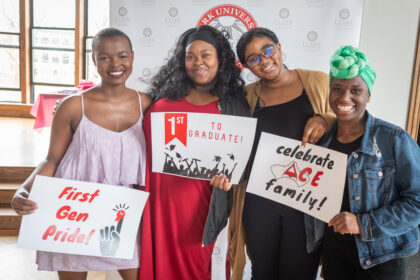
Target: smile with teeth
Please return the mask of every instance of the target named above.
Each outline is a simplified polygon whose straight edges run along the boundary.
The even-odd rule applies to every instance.
[[[340,111],[347,112],[353,109],[354,106],[352,105],[337,105],[337,107],[339,110]]]
[[[116,77],[120,76],[125,72],[121,71],[116,71],[112,72],[109,72],[109,75],[112,76]]]
[[[273,68],[273,63],[271,63],[269,64],[263,68],[264,73],[265,72],[271,70],[272,66]]]

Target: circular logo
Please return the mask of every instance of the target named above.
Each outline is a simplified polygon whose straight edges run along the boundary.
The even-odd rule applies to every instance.
[[[152,29],[148,27],[147,27],[143,29],[143,35],[146,37],[150,37],[152,34]]]
[[[290,13],[288,9],[286,8],[282,8],[281,10],[280,8],[279,14],[280,18],[285,19],[289,17]]]
[[[213,255],[219,255],[221,251],[219,247],[215,246],[214,245],[213,251]]]
[[[339,16],[340,18],[344,20],[348,19],[350,16],[350,11],[347,9],[342,9],[341,11],[340,9]]]
[[[169,16],[174,17],[176,17],[178,14],[178,9],[174,7],[171,7],[168,12],[169,14]]]
[[[313,41],[317,40],[318,36],[317,32],[313,31],[310,31],[309,33],[308,31],[307,38],[309,41]]]
[[[118,14],[121,16],[126,16],[127,14],[127,10],[126,8],[122,6],[122,8],[121,6],[118,10]]]
[[[150,69],[146,67],[147,68],[143,68],[142,73],[143,76],[145,77],[149,77],[151,74],[151,70]]]
[[[204,25],[209,25],[217,29],[222,32],[229,41],[229,42],[233,50],[235,47],[237,42],[243,33],[249,30],[258,26],[256,21],[250,13],[246,10],[241,7],[234,5],[227,4],[225,5],[220,5],[212,8],[205,12],[201,18],[197,21],[197,26]],[[243,67],[238,60],[237,62],[236,62],[239,68],[243,69]]]

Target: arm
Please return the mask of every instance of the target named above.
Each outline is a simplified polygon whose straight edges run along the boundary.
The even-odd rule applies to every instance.
[[[148,94],[141,92],[140,93],[141,99],[142,111],[144,116],[145,114],[152,103],[152,99],[151,98]]]
[[[382,207],[372,210],[366,213],[358,214],[357,218],[361,233],[361,238],[365,241],[388,236],[397,236],[405,233],[413,228],[417,228],[420,223],[420,165],[418,161],[420,158],[420,149],[417,144],[406,132],[401,130],[395,135],[393,154],[394,152],[395,168],[394,183],[393,188],[395,188],[399,195],[399,199],[390,204],[387,204]]]
[[[77,126],[81,116],[80,107],[80,98],[73,97],[67,99],[60,104],[53,119],[48,153],[46,159],[42,161],[34,171],[16,192],[11,203],[13,209],[20,215],[24,215],[33,213],[37,207],[36,202],[27,199],[36,175],[50,176],[54,176],[55,172],[71,141],[74,129]],[[77,123],[74,127],[75,118],[74,117],[78,115]]]

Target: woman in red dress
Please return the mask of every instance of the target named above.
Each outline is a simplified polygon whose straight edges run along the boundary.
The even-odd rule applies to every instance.
[[[248,106],[243,89],[244,82],[240,77],[240,71],[235,64],[235,56],[227,40],[221,32],[207,25],[190,29],[183,33],[177,43],[174,54],[152,80],[150,92],[156,101],[149,110],[144,119],[144,127],[147,145],[146,191],[151,192],[143,215],[140,270],[140,280],[162,279],[166,280],[193,279],[211,279],[211,257],[215,239],[226,224],[232,206],[232,191],[215,188],[207,181],[175,176],[167,174],[155,173],[151,171],[152,163],[152,152],[150,113],[155,112],[192,112],[249,116]],[[221,175],[217,177],[217,186],[222,185],[227,178]]]

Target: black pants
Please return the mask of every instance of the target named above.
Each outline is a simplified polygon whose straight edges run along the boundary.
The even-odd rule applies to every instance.
[[[243,215],[243,219],[247,241],[247,246],[250,253],[252,268],[252,279],[260,280],[309,280],[316,279],[320,258],[321,248],[310,254],[307,253],[306,240],[306,236],[303,213],[288,207],[250,193],[246,193]]]
[[[333,238],[329,238],[329,236],[325,235],[322,248],[322,263],[324,278],[326,280],[337,280],[335,279],[344,280],[405,280],[405,266],[406,260],[402,258],[393,259],[364,270],[360,264],[356,245],[354,242],[354,246],[348,246],[344,245]]]

